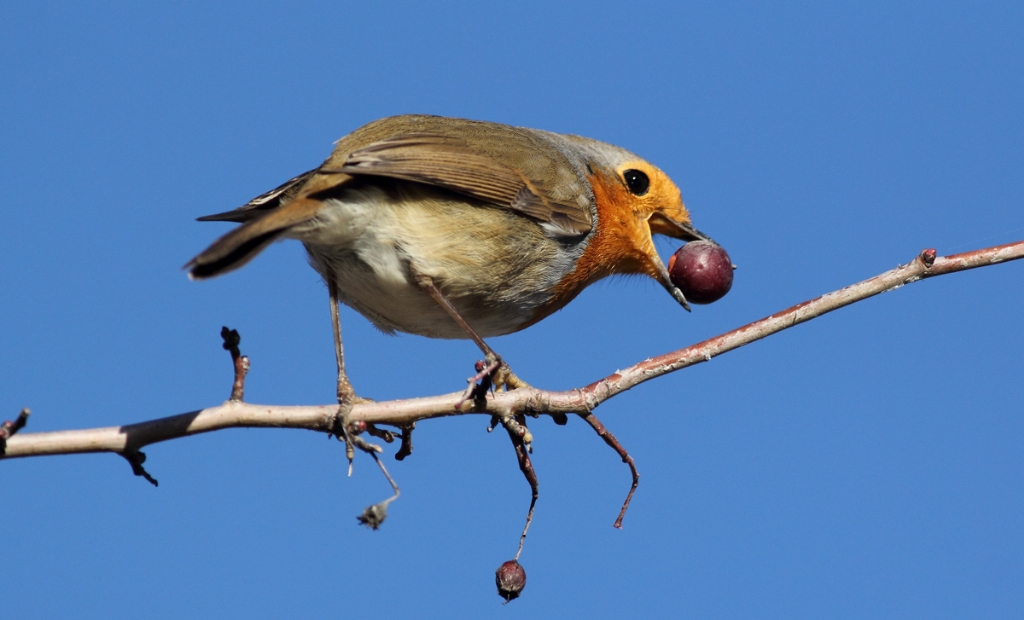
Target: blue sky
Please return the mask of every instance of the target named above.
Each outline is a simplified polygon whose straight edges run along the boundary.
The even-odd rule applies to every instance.
[[[526,381],[554,390],[581,386],[646,357],[684,346],[906,262],[927,246],[944,254],[1024,239],[1024,38],[1020,3],[686,3],[338,3],[4,3],[0,10],[0,181],[6,193],[0,230],[0,420],[32,406],[31,431],[115,425],[212,406],[230,392],[230,366],[217,335],[222,324],[238,328],[253,363],[246,399],[277,404],[331,403],[334,367],[326,293],[297,243],[276,244],[243,270],[209,282],[190,283],[179,267],[227,228],[193,218],[229,209],[324,160],[336,138],[377,117],[410,112],[461,116],[584,135],[627,147],[664,169],[680,186],[697,226],[723,244],[739,267],[731,294],[686,315],[654,281],[621,278],[596,284],[560,313],[527,330],[492,342]],[[610,527],[629,483],[628,470],[582,422],[532,424],[541,497],[523,557],[529,582],[522,598],[502,608],[492,572],[513,555],[530,495],[506,438],[485,432],[487,418],[470,416],[420,424],[411,458],[388,462],[404,492],[378,533],[356,527],[355,514],[387,495],[387,485],[365,458],[348,479],[340,445],[305,431],[231,430],[149,447],[147,467],[162,485],[154,490],[114,456],[100,454],[0,462],[3,608],[9,617],[447,617],[1013,617],[1024,613],[1024,385],[1021,359],[1024,264],[1009,264],[923,282],[867,301],[623,394],[596,412],[636,458],[643,480],[621,532]],[[343,312],[350,375],[360,393],[378,400],[457,390],[479,356],[472,343],[383,336],[354,311]]]

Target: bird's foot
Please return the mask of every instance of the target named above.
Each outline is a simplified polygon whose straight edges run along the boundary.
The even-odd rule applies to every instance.
[[[345,443],[346,455],[348,462],[348,476],[352,475],[355,447],[366,453],[373,458],[393,489],[394,495],[365,509],[357,518],[360,523],[375,530],[379,528],[386,517],[388,505],[400,496],[399,488],[377,455],[384,451],[382,447],[367,440],[363,435],[378,437],[391,444],[395,438],[393,433],[387,430],[378,428],[373,424],[360,419],[355,420],[349,419],[354,405],[363,403],[374,402],[369,399],[357,396],[343,375],[339,380],[338,389],[338,407],[333,420],[330,434],[336,436]],[[403,436],[402,449],[406,455],[411,452],[410,428],[405,429]]]
[[[502,389],[509,390],[523,388],[527,388],[531,387],[530,385],[518,377],[505,362],[499,360],[500,364],[492,376],[492,382],[495,390]]]
[[[358,396],[347,381],[343,383],[339,381],[338,392],[338,409],[336,410],[329,435],[333,435],[346,444],[346,457],[348,461],[348,476],[352,475],[354,455],[357,447],[365,452],[374,454],[383,451],[382,447],[368,442],[359,435],[373,427],[362,420],[350,420],[353,405],[374,402],[370,399]],[[381,436],[374,432],[370,433],[376,436]]]
[[[492,352],[487,354],[484,360],[477,361],[475,367],[476,373],[467,379],[467,386],[456,406],[456,410],[462,410],[465,403],[484,398],[489,390],[507,390],[530,387],[526,382],[519,378],[501,358],[500,356]]]

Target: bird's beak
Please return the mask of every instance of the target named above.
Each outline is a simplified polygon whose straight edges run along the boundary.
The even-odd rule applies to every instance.
[[[649,224],[652,233],[664,235],[686,241],[709,241],[714,242],[710,237],[698,230],[688,223],[679,222],[674,220],[659,212],[655,212],[649,219]]]

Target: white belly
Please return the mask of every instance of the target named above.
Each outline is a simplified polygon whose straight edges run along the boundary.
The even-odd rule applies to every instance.
[[[315,221],[289,234],[305,243],[313,265],[325,279],[334,278],[342,302],[357,310],[385,332],[401,331],[435,338],[468,338],[465,333],[433,298],[416,285],[410,270],[430,277],[445,296],[482,337],[513,333],[534,317],[538,309],[549,301],[555,284],[571,269],[583,247],[567,247],[547,237],[536,223],[499,208],[469,203],[454,195],[410,185],[385,190],[372,186],[351,190],[328,200]]]

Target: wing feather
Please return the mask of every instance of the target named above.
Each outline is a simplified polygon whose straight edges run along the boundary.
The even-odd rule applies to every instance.
[[[351,152],[338,172],[354,176],[368,175],[389,177],[433,185],[471,196],[520,213],[544,224],[546,229],[563,236],[576,237],[590,232],[592,228],[590,211],[574,201],[556,200],[540,180],[530,179],[492,155],[478,151],[461,138],[429,133],[407,133],[386,138]]]

